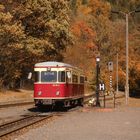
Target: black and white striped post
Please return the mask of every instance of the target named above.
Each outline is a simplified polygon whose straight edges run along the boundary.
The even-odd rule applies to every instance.
[[[110,82],[109,80],[110,88],[110,92],[112,89],[112,73],[110,71]]]
[[[115,108],[115,94],[113,88],[113,79],[112,75],[113,69],[113,62],[111,60],[108,64],[109,74],[109,84],[110,90],[110,94],[113,95],[114,105]]]
[[[112,78],[113,66],[113,62],[111,60],[108,64],[109,74],[109,82],[110,92],[111,92],[113,87],[111,86],[113,85]]]

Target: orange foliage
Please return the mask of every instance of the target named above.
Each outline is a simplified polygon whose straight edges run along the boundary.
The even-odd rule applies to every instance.
[[[81,29],[80,29],[78,24],[74,24],[76,25],[72,25],[71,30],[74,35],[78,37],[82,36],[81,35]]]
[[[75,21],[77,22],[73,23],[71,30],[72,32],[76,37],[79,43],[80,42],[81,42],[83,47],[90,49],[96,48],[95,47],[95,45],[93,41],[96,35],[96,33],[90,28],[86,22],[82,21]]]
[[[140,72],[140,64],[137,64],[136,66],[138,71]]]
[[[88,26],[86,22],[82,21],[77,21],[74,23],[73,24],[71,28],[72,33],[77,37],[81,37],[82,34],[87,35],[85,36],[89,39],[93,39],[91,38],[95,37],[96,33],[95,35],[95,31],[94,33],[93,30]]]

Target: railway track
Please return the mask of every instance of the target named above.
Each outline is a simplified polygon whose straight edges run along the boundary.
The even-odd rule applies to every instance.
[[[49,113],[48,115],[43,115],[40,113],[37,114],[28,116],[27,116],[23,118],[13,121],[0,125],[0,137],[2,137],[14,132],[24,128],[26,127],[42,121],[49,118],[53,116],[53,113]]]
[[[12,103],[4,104],[0,104],[0,108],[14,107],[17,106],[32,105],[34,105],[34,102],[32,101],[25,101],[27,102],[20,101],[22,102]],[[88,102],[89,99],[93,97],[95,98],[96,97],[95,93],[93,94],[91,94],[84,97],[84,103]],[[121,98],[125,97],[123,96],[125,95],[121,95],[117,97],[116,98],[116,99]],[[106,100],[111,100],[114,98],[112,97],[108,97],[110,98],[106,98]],[[100,99],[102,98],[101,96]]]
[[[45,113],[47,114],[41,113],[36,113],[32,115],[27,116],[23,118],[15,120],[16,121],[13,121],[0,125],[0,137],[3,137],[9,134],[19,130],[27,127],[34,124],[42,121],[49,118],[53,117],[55,115],[60,115],[64,114],[61,112],[57,113],[59,112],[52,112],[50,113]],[[85,98],[85,102],[84,102],[85,104],[88,100],[89,99],[94,96],[92,95],[87,96]],[[116,98],[121,98],[125,96],[123,95],[122,95]],[[106,100],[110,100],[113,98],[109,98]]]
[[[14,107],[19,106],[30,105],[34,105],[34,101],[17,101],[19,102],[14,102],[8,103],[0,104],[0,108]],[[87,99],[93,96],[93,94],[87,96],[85,96],[85,99]]]
[[[46,120],[54,116],[63,116],[61,115],[65,114],[65,110],[64,112],[52,112],[48,113],[50,112],[40,113],[36,113],[32,115],[27,116],[20,119],[15,120],[10,122],[5,123],[1,125],[0,126],[0,140],[3,137],[7,136],[7,135],[22,129],[32,125],[40,122],[44,120]],[[82,107],[76,107],[78,108],[73,108],[68,111],[69,112],[77,110]]]
[[[32,101],[26,101],[28,102],[20,101],[22,102],[18,102],[8,103],[0,104],[0,108],[3,108],[12,107],[18,106],[31,105],[35,103]]]

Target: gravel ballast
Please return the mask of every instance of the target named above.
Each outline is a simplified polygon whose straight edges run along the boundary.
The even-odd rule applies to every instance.
[[[37,139],[44,140],[133,140],[131,139],[139,140],[140,138],[140,108],[138,107],[125,107],[127,108],[117,109],[104,109],[88,108],[84,108],[75,112],[70,112],[65,114],[65,115],[58,117],[54,120],[45,124],[42,126],[38,128],[32,129],[22,135],[17,137],[15,140],[39,140]]]

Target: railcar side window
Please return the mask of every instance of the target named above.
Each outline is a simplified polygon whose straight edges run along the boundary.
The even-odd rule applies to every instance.
[[[61,82],[65,82],[65,71],[59,71],[58,74],[58,81]]]
[[[36,70],[34,74],[35,76],[35,82],[39,82],[39,72],[37,71]]]
[[[80,83],[84,83],[84,77],[82,76],[80,76]]]
[[[57,82],[57,72],[55,71],[42,71],[41,74],[41,82]]]
[[[73,74],[72,77],[72,82],[74,83],[78,83],[78,76]]]

